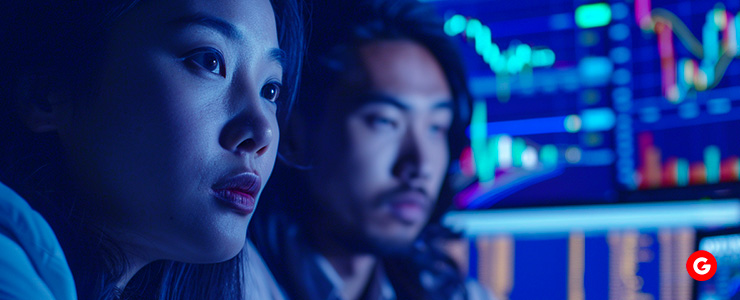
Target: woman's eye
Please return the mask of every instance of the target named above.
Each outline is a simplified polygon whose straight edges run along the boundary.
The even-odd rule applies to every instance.
[[[274,102],[278,99],[280,92],[281,85],[277,83],[269,83],[265,85],[264,85],[261,90],[260,92],[260,96],[272,102]]]
[[[214,49],[199,49],[186,56],[186,60],[195,66],[202,68],[210,72],[225,78],[226,74],[224,64],[224,59],[220,52]]]

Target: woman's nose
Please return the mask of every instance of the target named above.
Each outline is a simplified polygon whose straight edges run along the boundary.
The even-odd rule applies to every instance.
[[[222,132],[220,142],[223,148],[229,151],[242,155],[255,153],[258,157],[264,154],[270,146],[274,133],[266,112],[261,107],[254,107],[251,109],[246,109],[228,122]]]
[[[235,84],[232,89],[230,105],[237,110],[237,114],[232,117],[223,128],[219,141],[222,147],[227,150],[241,155],[254,154],[260,156],[268,151],[276,132],[277,128],[271,120],[275,119],[275,110],[263,102],[267,100],[261,98],[259,94],[259,88],[252,87],[249,83],[243,83],[241,84]]]

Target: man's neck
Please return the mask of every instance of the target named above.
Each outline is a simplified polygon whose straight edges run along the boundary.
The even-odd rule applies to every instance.
[[[345,243],[339,241],[329,235],[323,234],[318,234],[316,231],[312,232],[314,245],[319,253],[324,256],[341,280],[342,281],[340,293],[343,299],[348,300],[355,300],[360,298],[370,283],[378,261],[377,257],[371,253],[354,251],[347,248]]]
[[[372,278],[377,262],[377,258],[370,254],[350,254],[346,255],[330,255],[326,257],[343,282],[342,287],[340,292],[343,299],[350,300],[359,299],[366,289]]]

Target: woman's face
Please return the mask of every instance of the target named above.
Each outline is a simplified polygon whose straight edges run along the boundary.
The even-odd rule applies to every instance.
[[[258,198],[273,169],[279,141],[275,102],[282,80],[283,53],[279,48],[274,13],[268,0],[162,0],[143,1],[116,22],[110,34],[102,70],[99,75],[103,87],[96,98],[78,99],[59,130],[76,181],[93,213],[94,221],[137,260],[169,259],[188,262],[216,262],[232,258],[243,247],[248,225]]]

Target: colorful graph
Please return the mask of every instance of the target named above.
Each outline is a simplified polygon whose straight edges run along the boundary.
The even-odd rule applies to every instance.
[[[692,299],[692,281],[685,269],[685,259],[694,251],[695,231],[691,228],[662,228],[656,231],[610,230],[602,234],[596,234],[573,231],[566,235],[548,236],[537,238],[504,234],[476,236],[470,239],[470,245],[467,250],[470,258],[469,270],[481,283],[496,293],[497,299],[567,299],[571,300],[586,299],[658,299],[687,300]],[[717,276],[719,280],[707,281],[712,285],[701,288],[710,292],[715,285],[738,280],[730,275],[738,274],[737,261],[730,265],[730,254],[723,259],[734,271],[726,276]]]
[[[503,169],[513,167],[528,169],[535,169],[540,163],[549,167],[554,167],[558,161],[558,150],[552,145],[545,145],[538,149],[532,145],[528,145],[526,141],[520,137],[513,138],[504,132],[489,137],[488,128],[486,102],[479,101],[474,104],[474,110],[470,128],[471,146],[468,150],[463,152],[462,162],[461,166],[464,173],[474,173],[478,178],[480,183],[487,184],[494,182],[496,169]],[[566,127],[572,130],[580,129],[580,125],[572,125],[577,121],[567,121],[578,117],[565,117],[559,127]]]
[[[614,112],[608,108],[585,109],[579,114],[549,117],[493,122],[487,122],[487,104],[483,101],[476,101],[474,105],[472,118],[468,133],[471,139],[471,146],[464,150],[460,159],[462,172],[467,175],[476,175],[481,183],[489,183],[494,181],[496,169],[516,168],[533,169],[541,165],[547,167],[555,167],[560,162],[579,163],[582,157],[580,148],[576,145],[569,146],[562,149],[553,144],[537,145],[520,137],[529,135],[559,133],[569,133],[605,131],[611,130],[615,125],[616,118]]]
[[[663,162],[661,149],[654,145],[652,132],[643,132],[638,137],[639,156],[642,163],[637,170],[638,189],[647,189],[681,187],[692,185],[713,184],[724,182],[735,182],[740,181],[740,159],[736,156],[730,156],[723,159],[719,147],[711,145],[705,147],[703,153],[703,161],[691,161],[687,158],[670,156]]]
[[[511,93],[508,82],[510,76],[520,76],[526,80],[531,80],[531,73],[533,68],[551,67],[555,62],[555,54],[551,49],[544,47],[535,47],[519,42],[512,42],[507,49],[503,49],[491,40],[491,28],[481,23],[478,19],[465,17],[457,13],[445,22],[444,29],[449,36],[461,35],[474,44],[476,52],[497,76],[497,98],[504,103],[509,100]]]
[[[635,19],[642,30],[654,32],[657,36],[658,51],[660,56],[662,94],[668,100],[674,103],[682,102],[690,91],[703,91],[715,87],[722,79],[730,63],[738,54],[738,42],[740,33],[736,29],[736,24],[740,15],[735,15],[725,10],[723,5],[719,2],[713,9],[706,13],[706,21],[702,28],[702,38],[701,43],[678,16],[665,9],[659,8],[652,8],[651,0],[635,0]],[[677,58],[673,40],[674,34],[684,46],[697,59],[689,58]]]
[[[456,202],[460,208],[512,207],[544,204],[549,205],[660,198],[667,200],[702,197],[716,197],[721,193],[734,193],[736,187],[717,183],[736,182],[740,142],[735,141],[733,131],[740,123],[740,64],[735,64],[740,40],[737,25],[740,4],[734,2],[673,0],[600,1],[595,3],[553,0],[538,3],[519,1],[488,5],[484,2],[459,2],[442,0],[435,3],[447,18],[444,29],[447,35],[458,38],[470,76],[471,91],[476,99],[471,126],[467,133],[472,142],[459,158],[454,171],[460,174]],[[656,138],[649,148],[641,140],[644,133]],[[647,189],[666,189],[662,192],[636,192]],[[545,179],[547,172],[561,172],[556,176]],[[690,186],[690,190],[672,188]]]
[[[498,200],[532,183],[547,179],[559,174],[566,165],[608,166],[614,161],[614,152],[610,149],[584,149],[578,145],[537,144],[524,136],[541,134],[562,133],[594,132],[611,130],[615,124],[615,115],[610,108],[598,108],[582,110],[581,114],[507,121],[487,122],[487,105],[485,101],[475,101],[473,108],[473,114],[468,133],[471,140],[471,146],[464,149],[459,159],[460,171],[464,176],[478,178],[477,182],[458,194],[455,199],[456,205],[461,208],[482,207],[490,206]]]
[[[471,146],[464,149],[459,160],[462,174],[471,177],[476,177],[478,181],[457,195],[454,201],[459,208],[471,207],[477,199],[484,198],[486,202],[496,201],[497,197],[493,197],[490,193],[497,190],[500,197],[507,193],[503,190],[514,188],[518,184],[522,184],[538,177],[537,174],[548,174],[558,167],[559,151],[554,145],[537,146],[527,142],[524,138],[511,136],[502,132],[498,134],[489,135],[489,123],[487,123],[487,116],[486,101],[477,101],[474,105],[473,114],[469,131]],[[580,130],[580,124],[575,124],[577,116],[564,118],[570,121],[561,121],[560,127],[567,127],[573,130]],[[497,183],[496,177],[512,170],[524,170],[508,178],[510,180]],[[580,152],[577,157],[580,161]]]

